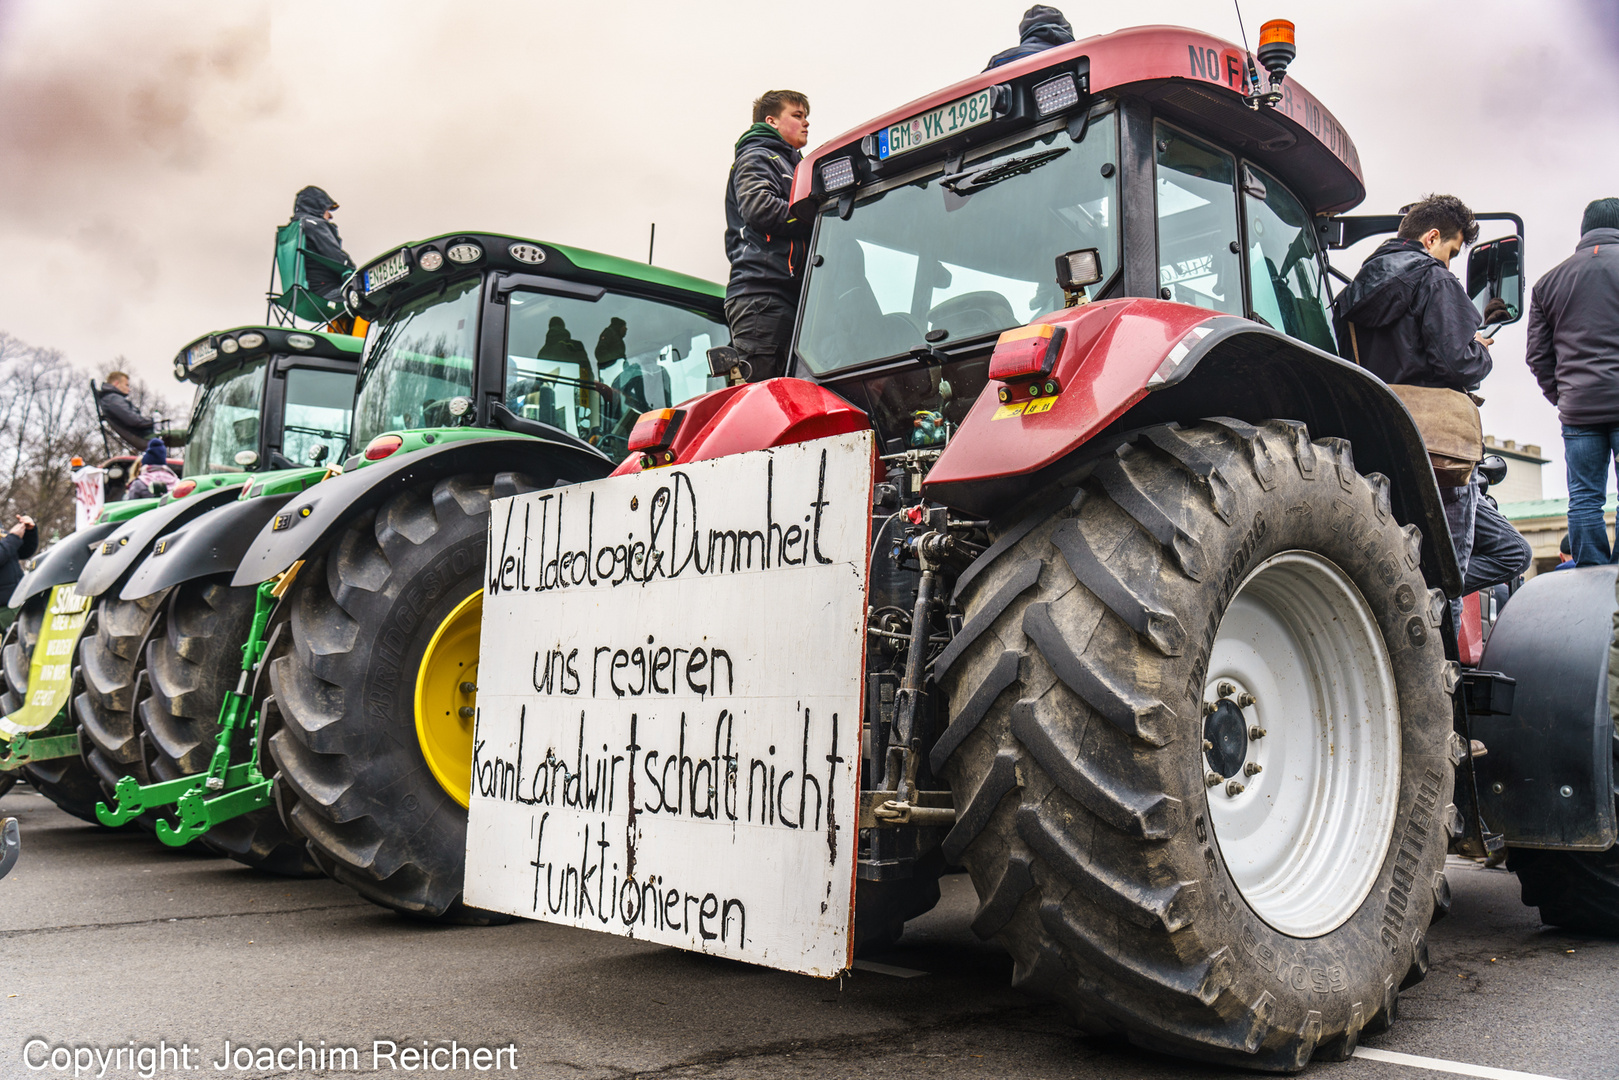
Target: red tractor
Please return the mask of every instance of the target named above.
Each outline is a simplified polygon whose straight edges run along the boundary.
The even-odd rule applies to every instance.
[[[798,168],[793,201],[814,225],[789,377],[746,385],[734,350],[712,350],[710,367],[737,383],[642,421],[620,473],[681,464],[871,427],[882,449],[873,520],[857,935],[886,940],[934,901],[946,866],[965,866],[981,900],[972,928],[1011,952],[1017,985],[1067,1003],[1085,1032],[1122,1032],[1140,1045],[1188,1057],[1284,1072],[1351,1053],[1360,1038],[1392,1024],[1400,992],[1427,972],[1426,928],[1449,904],[1443,865],[1450,844],[1486,841],[1474,807],[1452,805],[1467,719],[1455,700],[1462,678],[1446,603],[1461,581],[1424,444],[1406,409],[1384,383],[1338,355],[1325,249],[1393,228],[1398,218],[1337,218],[1365,197],[1355,146],[1328,110],[1285,75],[1292,27],[1271,24],[1258,54],[1269,84],[1243,49],[1195,30],[1152,26],[1079,41],[983,73],[899,108],[824,145]],[[1500,295],[1502,257],[1494,272],[1471,291]]]

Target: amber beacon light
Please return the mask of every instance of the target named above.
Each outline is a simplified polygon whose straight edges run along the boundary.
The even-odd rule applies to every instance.
[[[1277,18],[1262,25],[1256,57],[1269,73],[1272,88],[1279,86],[1285,76],[1288,66],[1296,56],[1295,27],[1291,21]]]

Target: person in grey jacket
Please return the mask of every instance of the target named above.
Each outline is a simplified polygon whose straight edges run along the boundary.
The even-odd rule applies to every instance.
[[[1586,566],[1616,562],[1603,518],[1610,459],[1619,462],[1619,197],[1591,201],[1583,215],[1580,238],[1573,255],[1545,274],[1533,287],[1528,323],[1527,362],[1547,399],[1558,409],[1564,443],[1569,494],[1569,534],[1575,565]]]
[[[749,368],[749,382],[785,375],[803,274],[803,263],[810,222],[797,220],[789,207],[793,177],[808,139],[809,99],[794,90],[769,91],[753,103],[754,124],[739,138],[727,187],[725,247],[731,267],[724,305],[732,342]]]

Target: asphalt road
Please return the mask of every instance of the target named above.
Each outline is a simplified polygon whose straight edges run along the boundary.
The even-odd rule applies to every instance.
[[[898,950],[879,959],[894,972],[859,970],[839,982],[779,973],[598,934],[526,921],[495,928],[436,928],[393,916],[329,881],[275,879],[225,860],[165,849],[148,836],[79,824],[24,787],[0,799],[0,810],[22,821],[23,858],[0,886],[0,943],[6,959],[0,979],[0,1077],[60,1077],[41,1045],[126,1053],[103,1073],[98,1059],[80,1076],[135,1077],[130,1048],[167,1046],[159,1077],[351,1077],[343,1068],[238,1066],[240,1052],[292,1047],[282,1063],[295,1066],[297,1048],[357,1047],[360,1075],[371,1075],[373,1042],[393,1041],[397,1072],[383,1058],[381,1074],[407,1076],[407,1047],[464,1049],[441,1076],[604,1078],[1018,1077],[1153,1080],[1254,1075],[1164,1059],[1120,1043],[1076,1037],[1057,1010],[1008,989],[1010,962],[967,930],[975,899],[964,876],[948,878],[941,908],[911,924]],[[1433,967],[1428,981],[1404,995],[1396,1029],[1367,1043],[1373,1049],[1573,1080],[1619,1077],[1619,944],[1542,928],[1507,873],[1451,861],[1454,913],[1429,936]],[[1442,1074],[1410,1065],[1360,1058],[1314,1066],[1306,1075],[1324,1080],[1421,1080]],[[477,1072],[471,1053],[500,1052],[501,1071]],[[228,1040],[238,1059],[218,1068]]]

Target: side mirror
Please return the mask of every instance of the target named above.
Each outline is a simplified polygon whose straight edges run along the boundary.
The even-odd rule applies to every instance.
[[[1513,235],[1475,245],[1469,253],[1467,269],[1467,292],[1481,314],[1491,300],[1500,299],[1506,304],[1509,317],[1492,321],[1492,326],[1506,325],[1518,321],[1523,315],[1522,236]]]

